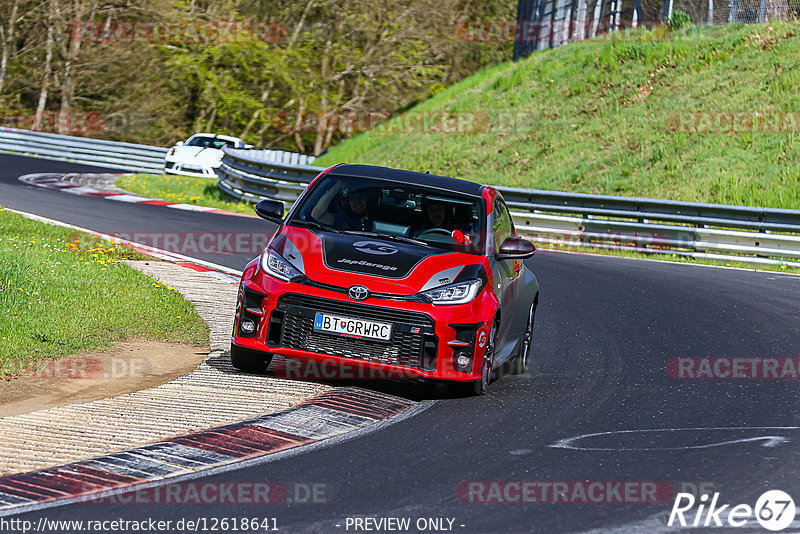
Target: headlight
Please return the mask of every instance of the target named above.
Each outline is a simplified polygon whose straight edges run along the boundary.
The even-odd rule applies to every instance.
[[[472,281],[463,282],[444,286],[420,293],[429,299],[433,304],[444,305],[451,305],[468,303],[476,297],[481,287],[481,280],[470,280]]]
[[[263,271],[280,279],[285,281],[289,281],[294,278],[304,274],[296,268],[279,254],[270,249],[266,249],[261,258],[261,267]]]
[[[173,146],[168,152],[168,155],[171,156],[175,154],[176,150]]]

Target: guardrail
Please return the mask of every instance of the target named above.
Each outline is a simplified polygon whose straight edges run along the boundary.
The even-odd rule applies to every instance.
[[[310,165],[315,161],[316,157],[299,153],[281,150],[269,149],[262,149],[248,149],[248,155],[260,160],[293,165]]]
[[[0,151],[14,154],[60,160],[132,171],[162,173],[167,148],[136,144],[110,141],[9,128],[0,127]]]
[[[778,209],[572,193],[540,190],[498,187],[507,202],[517,230],[540,244],[618,249],[646,253],[671,253],[676,255],[739,261],[752,264],[779,263],[800,267],[800,251],[800,210]],[[224,149],[225,155],[219,171],[219,189],[240,200],[257,201],[267,197],[291,204],[324,167],[284,164],[264,161],[249,155],[247,150]]]

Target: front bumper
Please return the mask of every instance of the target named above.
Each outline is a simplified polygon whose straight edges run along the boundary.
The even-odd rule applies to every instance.
[[[486,338],[496,305],[491,300],[492,294],[484,290],[472,302],[463,305],[437,306],[428,303],[372,297],[362,302],[355,302],[341,292],[295,282],[284,282],[265,274],[251,264],[245,272],[239,294],[232,343],[241,347],[296,359],[319,362],[337,369],[331,376],[370,378],[422,378],[461,381],[478,381]],[[342,336],[314,331],[314,315],[319,312],[392,324],[391,342],[364,339],[358,336]],[[249,335],[240,328],[245,319],[256,323],[256,329]],[[465,368],[457,364],[458,355],[468,355],[470,362]]]
[[[216,170],[217,167],[191,162],[184,162],[166,159],[164,166],[164,172],[167,174],[173,174],[185,176],[201,177],[217,177]]]

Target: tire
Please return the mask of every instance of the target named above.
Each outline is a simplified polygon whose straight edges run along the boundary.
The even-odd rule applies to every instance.
[[[273,355],[271,354],[247,349],[231,344],[231,362],[234,367],[242,371],[257,374],[262,374],[266,372],[267,368],[271,362]]]
[[[473,384],[473,395],[485,395],[492,378],[492,363],[494,351],[496,345],[497,337],[498,322],[495,320],[492,326],[488,339],[482,362],[481,373],[481,379],[477,381]]]
[[[536,301],[531,306],[525,333],[523,335],[523,341],[520,345],[519,353],[515,357],[511,365],[511,373],[516,375],[525,373],[530,357],[534,322],[536,309]]]

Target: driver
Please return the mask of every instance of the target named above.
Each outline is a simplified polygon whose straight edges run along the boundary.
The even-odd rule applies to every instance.
[[[417,238],[424,235],[438,241],[439,239],[432,237],[436,234],[447,234],[453,241],[459,245],[471,245],[471,238],[463,232],[462,224],[457,223],[452,204],[435,199],[424,197],[422,199],[422,212],[426,222],[415,232],[414,237]]]
[[[434,230],[441,230],[449,232],[448,224],[446,222],[448,218],[447,215],[448,207],[445,202],[424,197],[422,199],[422,210],[425,220],[424,224],[416,231],[415,236]]]

